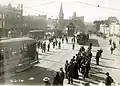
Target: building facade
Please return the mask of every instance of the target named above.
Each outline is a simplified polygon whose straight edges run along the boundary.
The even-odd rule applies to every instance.
[[[9,3],[8,5],[4,6],[0,6],[0,11],[3,16],[2,19],[2,30],[3,28],[2,33],[4,33],[3,36],[7,36],[9,34],[7,34],[10,29],[13,28],[17,30],[17,34],[19,35],[22,30],[23,20],[22,16],[23,18],[23,5],[22,4],[17,6],[18,7],[11,7],[13,6]]]
[[[108,17],[109,24],[109,28],[107,25],[103,24],[100,25],[100,31],[101,33],[109,35],[113,35],[120,36],[120,28],[119,19],[118,21],[117,17]]]

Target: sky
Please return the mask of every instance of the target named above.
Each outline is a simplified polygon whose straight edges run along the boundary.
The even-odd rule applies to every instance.
[[[72,13],[75,12],[76,12],[76,15],[79,16],[84,16],[85,22],[90,22],[96,20],[107,19],[107,17],[114,16],[118,17],[120,20],[120,0],[0,0],[1,4],[4,5],[4,4],[6,5],[10,2],[13,6],[17,6],[19,4],[23,4],[24,8],[24,15],[36,15],[40,14],[43,15],[47,15],[49,17],[53,18],[57,18],[59,14],[61,2],[62,2],[63,6],[64,18],[67,19],[74,14]],[[92,6],[79,3],[77,1],[84,3],[86,3],[91,4],[96,6]],[[118,9],[119,10],[114,10],[102,8],[101,7],[105,7],[114,9]],[[54,3],[46,4],[44,3],[54,2],[52,1],[56,1]],[[100,7],[97,7],[98,4]]]

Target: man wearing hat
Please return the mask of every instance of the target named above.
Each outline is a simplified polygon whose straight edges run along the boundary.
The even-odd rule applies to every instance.
[[[51,83],[49,81],[51,80],[47,77],[46,77],[42,80],[44,81],[44,85],[42,86],[51,86]]]

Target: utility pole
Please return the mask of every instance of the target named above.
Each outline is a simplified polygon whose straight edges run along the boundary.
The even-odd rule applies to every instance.
[[[4,29],[3,31],[4,25],[4,18],[3,13],[0,13],[1,15],[1,28],[0,32],[1,30],[0,37],[1,38],[2,38],[4,34]]]
[[[21,14],[20,15],[21,19],[21,23],[20,27],[21,25],[21,29],[20,36],[22,36],[24,31],[23,23],[24,25],[23,20],[23,4],[21,4],[21,9],[20,7]]]

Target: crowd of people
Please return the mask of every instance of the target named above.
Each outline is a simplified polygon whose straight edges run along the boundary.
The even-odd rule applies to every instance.
[[[47,51],[49,52],[51,47],[50,44],[52,43],[52,47],[55,48],[61,49],[62,42],[63,44],[65,40],[67,44],[68,42],[68,37],[67,36],[63,36],[59,38],[53,38],[52,42],[50,40],[42,41],[38,41],[37,45],[38,49],[41,49],[43,54],[44,53]],[[74,51],[75,43],[75,37],[73,37],[72,40],[73,45],[72,48]]]
[[[71,61],[66,60],[65,65],[65,74],[62,67],[61,69],[60,67],[60,71],[58,72],[56,72],[56,74],[54,78],[52,83],[49,82],[49,78],[47,78],[45,76],[44,80],[46,78],[47,80],[48,81],[42,80],[45,82],[46,86],[49,85],[53,84],[51,85],[54,86],[59,86],[57,85],[63,86],[64,79],[65,77],[68,81],[68,84],[73,84],[73,79],[79,79],[79,74],[81,74],[83,79],[89,78],[89,72],[91,68],[91,60],[93,56],[91,49],[92,51],[92,45],[93,47],[92,43],[90,43],[87,49],[87,50],[83,47],[85,46],[81,46],[78,53],[69,60]],[[108,72],[107,71],[106,76],[107,76],[105,80],[105,85],[107,86],[111,86],[111,83],[115,82],[114,81],[111,76],[110,77]],[[99,65],[99,60],[102,55],[103,51],[102,49],[98,49],[96,53],[95,60],[96,58],[96,65]],[[55,48],[55,46],[58,46],[59,49],[59,43],[56,39],[54,40],[53,41],[53,48]],[[73,46],[72,44],[72,48],[74,51],[75,44],[75,40],[73,36],[72,40]],[[111,46],[112,44],[115,50],[116,46],[115,42],[112,43],[112,41],[109,41],[109,43]],[[61,39],[62,43],[64,43],[64,38]],[[66,43],[68,43],[68,38],[66,38]]]
[[[77,56],[73,56],[73,57],[70,61],[69,63],[68,60],[66,60],[65,69],[66,78],[68,79],[68,83],[71,84],[73,84],[73,79],[78,79],[79,77],[78,71],[79,72],[82,74],[83,79],[90,77],[89,76],[89,71],[91,67],[90,66],[92,55],[91,48],[92,50],[92,45],[90,42],[90,45],[86,51],[85,50],[84,46],[81,46],[80,50],[79,51],[76,55]]]

